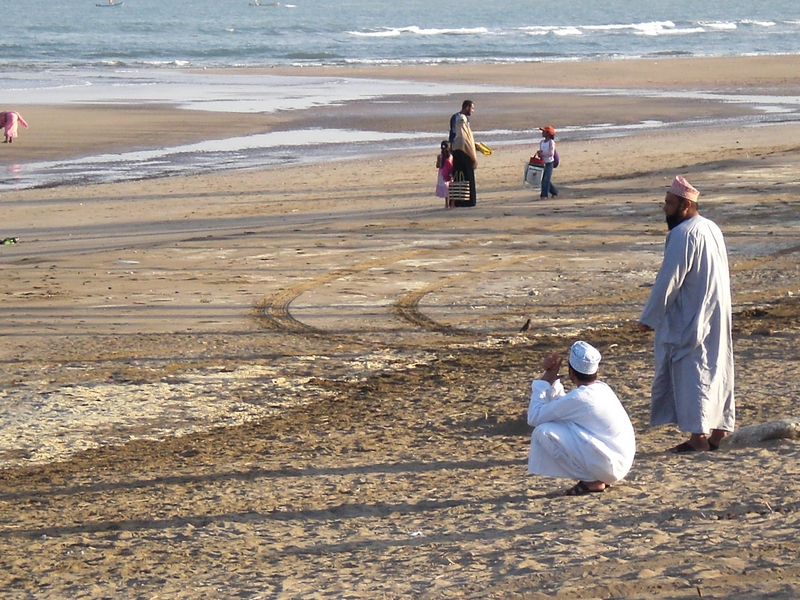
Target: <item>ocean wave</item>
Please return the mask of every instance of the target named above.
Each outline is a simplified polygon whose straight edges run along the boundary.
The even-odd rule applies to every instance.
[[[696,24],[701,27],[706,28],[717,30],[736,30],[738,27],[736,23],[732,22],[714,22],[700,21]]]
[[[699,21],[691,23],[689,27],[679,27],[675,22],[667,20],[665,21],[653,21],[633,23],[619,23],[600,25],[546,26],[540,25],[517,28],[516,31],[521,31],[530,36],[543,36],[551,33],[557,35],[582,35],[588,33],[616,33],[629,31],[640,36],[681,35],[704,33],[709,30],[722,31],[736,31],[740,25],[755,25],[769,27],[775,23],[744,20],[736,22],[730,21]],[[800,24],[800,21],[794,22],[786,22],[786,24]]]
[[[621,23],[602,25],[587,25],[579,27],[588,31],[611,31],[628,30],[641,31],[658,30],[668,28],[676,28],[674,21],[665,20],[667,21],[649,21],[629,24]]]
[[[191,61],[185,60],[143,60],[141,61],[137,61],[138,63],[143,65],[157,67],[187,67],[191,65]]]
[[[401,35],[401,31],[398,29],[388,29],[383,31],[362,32],[354,31],[348,31],[347,34],[352,36],[359,37],[373,38],[390,37],[398,37]]]
[[[667,51],[657,51],[651,52],[646,55],[648,57],[686,57],[695,56],[694,53],[687,50],[669,50]]]
[[[637,35],[653,36],[657,36],[667,31],[675,30],[676,26],[674,22],[668,21],[663,22],[653,22],[637,24],[631,27]]]
[[[417,65],[463,64],[472,64],[478,62],[483,62],[473,58],[461,57],[422,57],[413,59],[397,58],[351,58],[343,59],[343,64],[355,66],[394,66]]]
[[[744,25],[754,25],[764,27],[772,27],[776,25],[776,23],[772,21],[761,21],[745,19],[738,22]]]
[[[559,36],[571,36],[575,35],[579,36],[584,34],[579,28],[575,27],[564,27],[562,28],[558,28],[553,30],[552,34]]]
[[[665,35],[670,36],[683,35],[687,35],[701,33],[706,33],[706,29],[702,27],[690,27],[692,28],[687,28],[665,29],[657,32],[653,35]],[[643,34],[641,35],[652,35],[651,34]]]
[[[348,35],[359,37],[397,37],[405,33],[409,33],[422,36],[453,35],[475,35],[488,34],[489,30],[485,27],[467,28],[421,28],[417,26],[407,26],[409,27],[391,28],[381,28],[371,31],[347,31]]]
[[[702,33],[706,31],[703,27],[679,27],[672,21],[652,21],[648,22],[632,23],[626,24],[622,23],[602,25],[545,26],[528,26],[519,28],[515,31],[521,31],[530,36],[540,36],[550,34],[561,36],[577,36],[589,33],[610,33],[629,32],[641,36],[680,35],[696,33]],[[707,27],[718,29],[736,29],[736,23],[710,22]]]
[[[663,36],[684,35],[700,33],[704,33],[707,31],[702,27],[690,27],[682,28],[678,27],[673,23],[670,22],[666,23],[652,23],[644,24],[634,27],[634,34],[638,36],[645,36],[652,37]]]
[[[340,60],[344,57],[337,56],[331,53],[321,52],[296,52],[284,54],[284,58],[288,60],[318,61],[320,60],[325,61],[340,59]]]
[[[32,81],[27,84],[19,85],[19,82],[14,82],[18,84],[13,87],[8,87],[4,89],[4,93],[19,92],[30,92],[51,91],[56,90],[63,91],[73,89],[84,88],[93,86],[92,82],[86,81],[82,81],[65,84],[53,84],[50,82]]]
[[[543,51],[529,56],[504,56],[500,57],[492,55],[490,60],[485,56],[459,56],[437,57],[421,57],[412,59],[398,58],[380,58],[368,59],[352,58],[343,60],[343,64],[355,66],[398,66],[421,65],[456,65],[489,64],[525,64],[541,62],[573,62],[581,60],[575,57],[567,56],[552,52]]]

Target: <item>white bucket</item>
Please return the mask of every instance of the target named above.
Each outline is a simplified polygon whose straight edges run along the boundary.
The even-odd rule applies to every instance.
[[[523,186],[526,183],[532,186],[541,186],[542,178],[543,178],[544,166],[535,164],[527,164],[525,170]]]

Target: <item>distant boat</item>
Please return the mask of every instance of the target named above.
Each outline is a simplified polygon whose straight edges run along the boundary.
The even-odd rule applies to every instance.
[[[124,5],[124,1],[122,2],[117,2],[97,3],[96,6],[99,7],[120,7]]]
[[[260,0],[253,0],[255,1],[249,3],[251,7],[252,6],[273,6],[271,7],[281,6],[280,2],[276,2],[262,3],[258,1]]]

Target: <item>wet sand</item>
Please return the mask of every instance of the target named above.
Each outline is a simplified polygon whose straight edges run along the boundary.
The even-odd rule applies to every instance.
[[[21,244],[2,247],[0,402],[5,416],[0,434],[1,586],[11,597],[250,598],[401,597],[795,598],[798,591],[798,441],[783,440],[701,454],[666,457],[662,451],[683,438],[675,429],[647,427],[653,340],[633,327],[660,262],[665,229],[659,203],[673,174],[682,173],[702,191],[701,211],[722,226],[729,247],[735,306],[738,423],[743,426],[797,415],[798,339],[800,126],[674,131],[598,141],[567,141],[560,144],[559,200],[537,201],[538,191],[522,186],[522,172],[533,146],[502,147],[479,162],[477,208],[445,211],[434,196],[434,154],[379,156],[359,161],[106,185],[3,193],[3,236],[19,235]],[[574,483],[530,476],[524,470],[530,431],[523,421],[528,391],[543,356],[579,338],[590,340],[603,352],[602,376],[618,393],[636,426],[639,453],[629,478],[603,495],[568,500],[555,494]],[[165,107],[157,132],[140,111],[107,107],[95,127],[108,137],[82,139],[84,153],[115,142],[114,128],[166,143],[194,136],[195,117]],[[593,108],[614,122],[650,119],[657,105],[632,100]],[[797,79],[744,59],[737,76],[757,85],[766,78],[797,94]],[[679,118],[733,108],[710,103],[660,104]],[[50,127],[30,155],[77,151],[59,145],[60,129]],[[585,97],[571,107],[550,96],[567,122],[587,119]],[[501,121],[485,97],[473,121],[476,131]],[[586,65],[562,65],[573,86],[593,87]],[[290,116],[294,123],[333,118],[334,108]],[[619,80],[641,78],[636,62],[613,67]],[[444,118],[424,103],[415,107],[431,121],[448,118],[447,99],[439,99]],[[256,115],[242,130],[286,125]],[[77,108],[40,108],[55,123]],[[653,74],[668,88],[685,69]],[[490,80],[500,69],[475,67],[471,77]],[[339,118],[358,122],[352,107],[343,106]],[[18,150],[33,140],[33,129],[22,132]],[[525,335],[517,333],[528,317],[533,325]]]

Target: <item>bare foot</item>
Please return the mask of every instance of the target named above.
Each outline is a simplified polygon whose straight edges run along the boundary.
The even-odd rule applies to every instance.
[[[707,440],[711,450],[715,450],[719,449],[720,443],[723,438],[727,436],[729,432],[725,431],[726,430],[713,429],[710,435]]]
[[[700,452],[707,451],[712,449],[709,443],[707,436],[704,434],[691,434],[689,440],[669,449],[668,452],[673,453]]]

